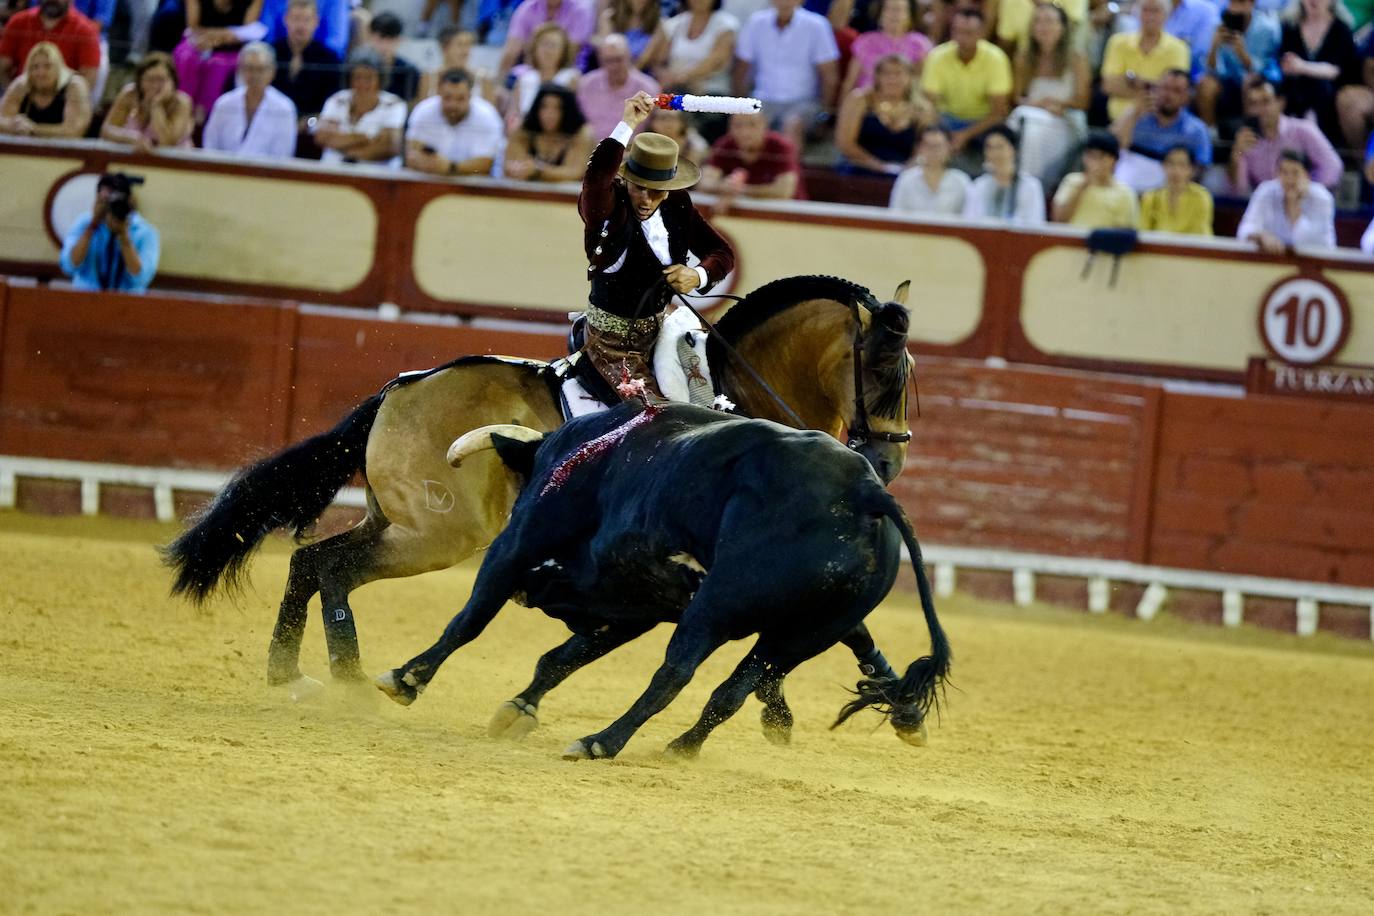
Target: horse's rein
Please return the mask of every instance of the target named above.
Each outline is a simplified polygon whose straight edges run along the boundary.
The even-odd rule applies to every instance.
[[[849,426],[847,446],[851,449],[857,450],[871,440],[875,440],[897,444],[908,443],[914,438],[909,427],[904,433],[875,432],[870,427],[864,387],[862,358],[863,330],[858,310],[859,306],[857,300],[850,299],[850,306],[855,322],[855,332],[852,344],[852,361],[854,376],[855,404],[855,422]]]

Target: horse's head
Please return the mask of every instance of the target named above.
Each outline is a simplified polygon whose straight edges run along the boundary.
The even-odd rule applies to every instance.
[[[853,404],[845,419],[849,434],[849,446],[868,460],[885,484],[890,483],[900,472],[904,464],[911,433],[907,423],[908,383],[914,362],[908,351],[909,314],[905,304],[910,284],[907,280],[898,287],[892,300],[870,309],[868,325],[861,329],[855,345],[859,365],[855,374],[856,390]]]

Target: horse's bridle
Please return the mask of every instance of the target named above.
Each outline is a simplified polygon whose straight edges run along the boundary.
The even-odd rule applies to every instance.
[[[852,345],[852,360],[854,375],[855,404],[853,421],[848,426],[847,448],[858,450],[873,440],[890,443],[901,444],[910,442],[913,437],[909,427],[905,432],[897,433],[874,431],[870,428],[863,378],[864,372],[862,356],[863,338],[863,326],[859,314],[857,301],[851,299],[850,306],[855,322],[855,330]]]

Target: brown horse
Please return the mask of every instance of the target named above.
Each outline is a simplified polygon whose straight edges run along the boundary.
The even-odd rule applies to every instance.
[[[241,470],[165,553],[176,574],[173,591],[200,603],[222,586],[234,591],[253,551],[276,528],[292,528],[299,539],[356,471],[366,480],[367,516],[355,528],[296,549],[269,650],[268,681],[290,687],[294,697],[320,686],[298,670],[299,653],[310,598],[320,593],[332,674],[336,679],[363,679],[349,594],[366,583],[448,568],[487,546],[505,526],[518,490],[496,457],[484,454],[454,470],[445,460],[450,443],[468,431],[495,424],[512,424],[548,432],[563,423],[551,373],[544,362],[470,356],[434,370],[399,377],[333,428]],[[716,326],[735,353],[731,354],[713,338],[711,360],[725,394],[747,415],[794,425],[761,380],[809,427],[838,437],[848,429],[850,446],[867,458],[886,484],[901,471],[910,435],[906,425],[907,383],[911,362],[907,349],[906,284],[884,305],[858,284],[830,277],[795,277],[769,283],[733,306]],[[887,675],[892,671],[863,627],[846,639],[866,674]]]

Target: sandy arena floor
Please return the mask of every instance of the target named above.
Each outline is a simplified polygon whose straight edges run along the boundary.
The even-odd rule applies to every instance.
[[[951,600],[940,609],[954,647],[956,690],[928,749],[908,748],[871,716],[836,733],[826,731],[856,674],[847,653],[837,649],[801,668],[787,683],[799,724],[792,748],[776,748],[761,738],[754,701],[710,739],[697,763],[668,762],[659,750],[686,727],[743,650],[731,645],[613,762],[563,762],[559,750],[618,716],[647,683],[667,636],[659,631],[575,676],[543,704],[540,729],[519,745],[486,739],[485,724],[496,706],[526,683],[537,655],[563,638],[560,625],[514,606],[479,641],[457,654],[419,703],[405,710],[377,695],[333,688],[313,704],[294,705],[263,683],[266,646],[286,568],[286,546],[274,543],[255,565],[255,590],[238,607],[219,602],[202,613],[170,600],[152,548],[173,530],[147,523],[5,515],[0,526],[0,913],[206,912],[707,913],[1130,912],[1371,913],[1374,902],[1374,651],[1366,643],[1107,618]],[[472,568],[364,588],[355,600],[366,667],[381,672],[428,645],[468,592]],[[897,593],[870,621],[891,659],[902,667],[927,644],[912,594]],[[322,635],[314,618],[305,641],[305,670],[326,676]]]

